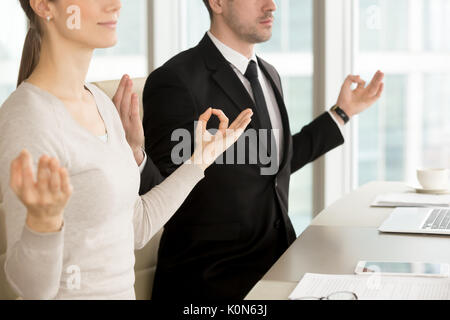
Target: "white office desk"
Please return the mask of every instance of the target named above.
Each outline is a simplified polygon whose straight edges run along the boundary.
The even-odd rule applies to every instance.
[[[373,227],[378,228],[394,209],[391,208],[371,208],[370,205],[375,199],[377,195],[385,193],[413,191],[403,183],[395,182],[373,182],[363,186],[351,193],[346,195],[324,210],[312,221],[311,225],[318,226],[334,226],[357,227]]]
[[[371,208],[370,205],[378,194],[389,192],[400,192],[410,190],[402,183],[375,182],[364,186],[352,193],[345,196],[318,215],[313,221],[310,227],[303,233],[251,291],[247,296],[245,300],[286,300],[305,273],[344,274],[352,274],[358,261],[363,260],[386,260],[439,262],[450,263],[450,236],[385,234],[380,233],[376,230],[392,211],[392,208]]]

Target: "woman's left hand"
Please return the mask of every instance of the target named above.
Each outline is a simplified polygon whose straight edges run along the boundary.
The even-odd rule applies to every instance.
[[[144,155],[142,148],[144,141],[144,132],[139,111],[139,106],[138,95],[133,92],[133,83],[128,75],[124,75],[121,80],[118,88],[112,100],[113,100],[121,119],[125,132],[127,141],[133,151],[134,156],[138,165],[141,165],[144,159]]]
[[[200,117],[195,132],[195,149],[193,155],[190,160],[190,163],[198,164],[204,171],[223,153],[238,140],[250,123],[254,112],[250,109],[245,109],[235,120],[229,127],[229,120],[222,110],[209,108]],[[215,135],[212,135],[207,129],[207,124],[213,114],[218,117],[220,122],[219,127]]]
[[[366,82],[358,76],[351,75],[347,77],[341,89],[337,104],[350,118],[362,112],[374,104],[382,95],[384,87],[383,79],[385,74],[378,70],[369,84],[366,88]],[[358,83],[357,88],[353,90],[351,87],[353,83]]]

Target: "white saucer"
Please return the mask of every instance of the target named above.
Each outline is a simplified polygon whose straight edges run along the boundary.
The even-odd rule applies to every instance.
[[[446,194],[450,194],[450,189],[425,189],[421,187],[413,187],[417,193],[424,194],[434,194],[439,195]]]

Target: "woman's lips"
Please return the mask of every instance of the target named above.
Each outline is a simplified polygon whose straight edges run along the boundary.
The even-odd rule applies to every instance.
[[[107,22],[97,23],[102,26],[107,27],[111,29],[115,29],[117,25],[117,21],[110,21],[108,22]]]

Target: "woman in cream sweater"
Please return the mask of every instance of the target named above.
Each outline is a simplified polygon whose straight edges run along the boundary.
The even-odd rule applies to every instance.
[[[94,49],[113,46],[117,42],[116,25],[121,6],[120,0],[19,0],[30,21],[30,29],[26,38],[17,88],[0,109],[0,199],[6,215],[7,237],[7,256],[4,268],[8,281],[17,294],[26,299],[134,299],[134,250],[142,248],[163,226],[176,211],[196,184],[204,177],[204,171],[222,153],[236,141],[251,121],[252,110],[245,110],[229,127],[227,118],[220,110],[210,109],[200,116],[197,128],[196,147],[192,158],[158,186],[143,196],[138,196],[140,174],[139,167],[146,156],[142,153],[143,131],[139,119],[137,97],[131,94],[131,81],[124,78],[115,99],[118,110],[107,96],[95,86],[86,83],[85,79]],[[206,124],[212,115],[218,116],[221,123],[218,133],[212,137],[206,130]],[[75,19],[66,12],[79,13]]]

